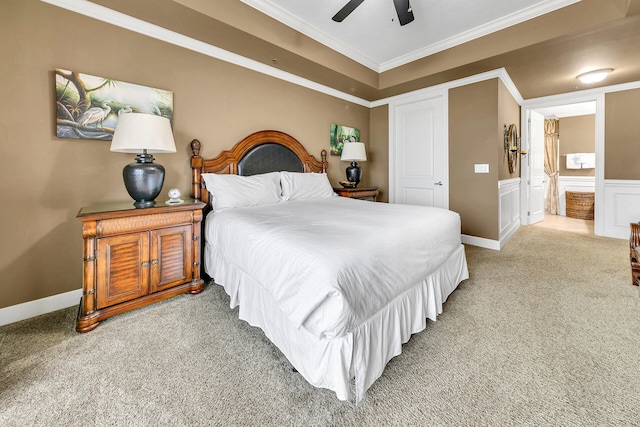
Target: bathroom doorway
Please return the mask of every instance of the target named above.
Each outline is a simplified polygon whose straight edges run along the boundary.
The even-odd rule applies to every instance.
[[[602,97],[597,95],[578,97],[564,96],[565,100],[539,101],[535,104],[525,102],[523,106],[523,146],[529,142],[531,133],[529,122],[532,112],[540,114],[546,119],[554,119],[559,121],[557,164],[557,188],[558,194],[556,213],[545,212],[544,219],[540,221],[539,226],[600,235],[598,231],[598,193],[602,191],[603,176],[604,134],[603,127],[604,117]],[[570,204],[570,216],[567,216],[566,196],[569,191],[571,196],[576,194],[590,196],[582,193],[590,193],[593,201],[593,221],[582,217],[575,218]],[[523,161],[522,169],[522,199],[523,225],[532,225],[536,222],[529,218],[529,209],[532,205],[529,194],[529,164]],[[588,162],[575,164],[572,160],[578,159],[577,155],[587,155]],[[545,208],[550,178],[545,175]],[[534,201],[533,207],[539,201]],[[580,156],[581,161],[585,158]]]

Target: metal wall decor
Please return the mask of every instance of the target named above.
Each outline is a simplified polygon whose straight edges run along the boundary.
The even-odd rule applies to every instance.
[[[510,173],[514,173],[515,167],[520,149],[520,138],[518,134],[518,130],[515,124],[508,125],[504,124],[504,146],[505,154],[507,158],[509,170]]]

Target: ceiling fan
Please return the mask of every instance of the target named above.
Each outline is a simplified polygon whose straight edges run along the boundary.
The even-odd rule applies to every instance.
[[[401,27],[402,26],[414,21],[414,16],[410,5],[409,0],[393,0]],[[355,10],[364,0],[350,0],[347,4],[334,15],[332,19],[337,22],[341,22]]]

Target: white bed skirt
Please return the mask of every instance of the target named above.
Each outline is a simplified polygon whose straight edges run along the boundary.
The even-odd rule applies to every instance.
[[[239,317],[253,326],[261,328],[272,343],[276,345],[304,378],[312,385],[333,390],[340,400],[348,400],[352,395],[358,403],[368,388],[379,378],[388,362],[402,352],[402,344],[408,341],[411,335],[426,329],[426,319],[435,320],[448,296],[455,290],[459,283],[469,277],[464,249],[461,244],[445,262],[424,280],[398,296],[385,307],[346,335],[340,337],[320,339],[302,328],[297,328],[276,306],[270,294],[250,277],[231,265],[206,257],[207,271],[216,272],[215,282],[221,284],[229,295],[231,308],[239,307]],[[354,379],[355,390],[351,385]]]

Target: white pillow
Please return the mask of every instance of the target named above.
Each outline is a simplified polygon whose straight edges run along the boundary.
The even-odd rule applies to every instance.
[[[211,193],[211,204],[215,212],[226,209],[278,203],[281,199],[280,177],[279,172],[272,172],[270,173],[247,176],[242,176],[230,174],[225,174],[203,173],[202,176],[206,185],[206,189]]]
[[[299,173],[282,171],[280,175],[282,191],[282,200],[297,200],[332,197],[336,195],[325,173]]]

